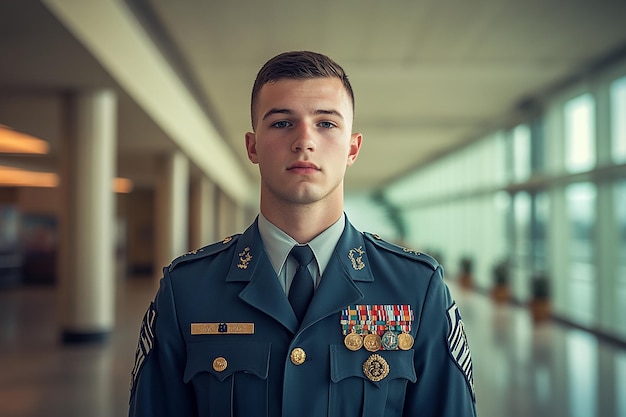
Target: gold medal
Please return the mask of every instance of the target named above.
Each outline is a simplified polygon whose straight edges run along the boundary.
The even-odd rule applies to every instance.
[[[414,341],[413,337],[408,333],[404,332],[398,335],[398,347],[402,350],[408,350],[412,348],[414,343]]]
[[[390,369],[389,365],[385,359],[381,356],[377,354],[372,354],[363,364],[363,371],[366,377],[372,381],[376,382],[380,381],[386,377],[389,373]]]
[[[352,351],[358,351],[363,345],[363,337],[355,332],[351,333],[347,334],[344,339],[344,343],[347,348]]]
[[[379,335],[375,333],[370,333],[365,336],[363,340],[363,343],[365,347],[365,349],[371,352],[374,352],[379,351],[382,345],[381,339]]]

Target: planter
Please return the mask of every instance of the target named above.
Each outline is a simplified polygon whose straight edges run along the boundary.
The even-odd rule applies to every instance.
[[[544,321],[550,317],[551,313],[550,286],[550,282],[546,273],[541,272],[534,275],[531,281],[531,293],[532,297],[530,300],[528,305],[534,322],[539,322]]]
[[[551,304],[550,300],[546,299],[531,299],[529,303],[529,308],[533,322],[537,323],[542,322],[550,318],[551,314]]]
[[[469,257],[461,258],[460,265],[460,271],[459,281],[461,288],[471,290],[474,286],[474,281],[472,271],[472,261]]]
[[[500,284],[496,285],[492,288],[491,295],[494,301],[498,303],[503,303],[509,301],[511,297],[510,289],[508,284]]]
[[[509,265],[507,261],[502,261],[496,265],[493,271],[493,278],[494,282],[493,286],[491,290],[491,296],[494,301],[498,303],[501,303],[509,301],[511,297],[510,284],[509,286],[510,278]]]

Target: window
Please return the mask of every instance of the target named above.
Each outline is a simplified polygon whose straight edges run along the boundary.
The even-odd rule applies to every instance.
[[[616,299],[614,300],[617,311],[615,317],[621,318],[626,317],[626,209],[626,179],[616,183],[614,187],[614,203],[615,223],[617,230],[616,261],[617,261],[616,270],[615,290],[614,292]],[[616,322],[620,332],[626,336],[626,322],[622,319],[618,319]]]
[[[610,87],[611,103],[611,118],[612,144],[611,148],[613,161],[616,163],[626,163],[626,76],[613,82]]]
[[[569,285],[568,309],[571,316],[582,323],[588,325],[593,324],[596,315],[595,299],[596,287],[594,257],[594,232],[596,217],[596,186],[591,183],[577,183],[568,185],[565,189],[569,230],[569,237],[567,281]]]
[[[512,131],[513,147],[513,156],[514,180],[519,182],[527,180],[531,174],[531,154],[530,143],[531,145],[530,129],[525,125],[519,125]]]
[[[543,117],[537,117],[530,122],[529,126],[531,141],[530,149],[531,151],[531,169],[532,173],[539,173],[544,172],[546,168],[544,134],[544,122]]]
[[[596,160],[595,147],[595,120],[594,115],[595,107],[593,99],[590,94],[584,94],[567,102],[564,109],[565,113],[565,167],[567,171],[572,173],[585,171],[593,168]]]
[[[512,259],[513,263],[511,272],[513,281],[513,292],[516,297],[523,300],[527,298],[530,273],[529,265],[530,261],[531,232],[530,228],[531,218],[531,197],[529,193],[525,192],[519,192],[514,196],[513,205],[514,229],[514,251]]]
[[[533,269],[537,272],[546,272],[548,267],[547,240],[548,228],[549,224],[550,206],[549,196],[547,192],[540,192],[534,195],[533,202],[532,225],[531,231],[532,249],[532,263]]]

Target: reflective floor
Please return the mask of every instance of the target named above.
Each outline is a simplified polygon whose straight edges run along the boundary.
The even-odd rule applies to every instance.
[[[626,417],[626,350],[599,340],[589,333],[552,323],[534,325],[525,309],[507,305],[495,305],[484,295],[463,292],[452,285],[451,289],[461,309],[473,355],[479,417]],[[118,285],[118,303],[117,329],[109,343],[101,346],[64,346],[60,344],[54,289],[49,287],[27,287],[0,291],[0,417],[71,417],[78,416],[101,417],[124,416],[127,412],[129,376],[133,361],[139,323],[153,293],[153,284],[147,280],[133,279]]]

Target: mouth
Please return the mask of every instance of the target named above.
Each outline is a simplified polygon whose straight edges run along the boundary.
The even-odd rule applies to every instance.
[[[320,171],[320,168],[315,164],[310,162],[304,161],[296,161],[287,167],[287,171],[300,174],[305,174]]]

